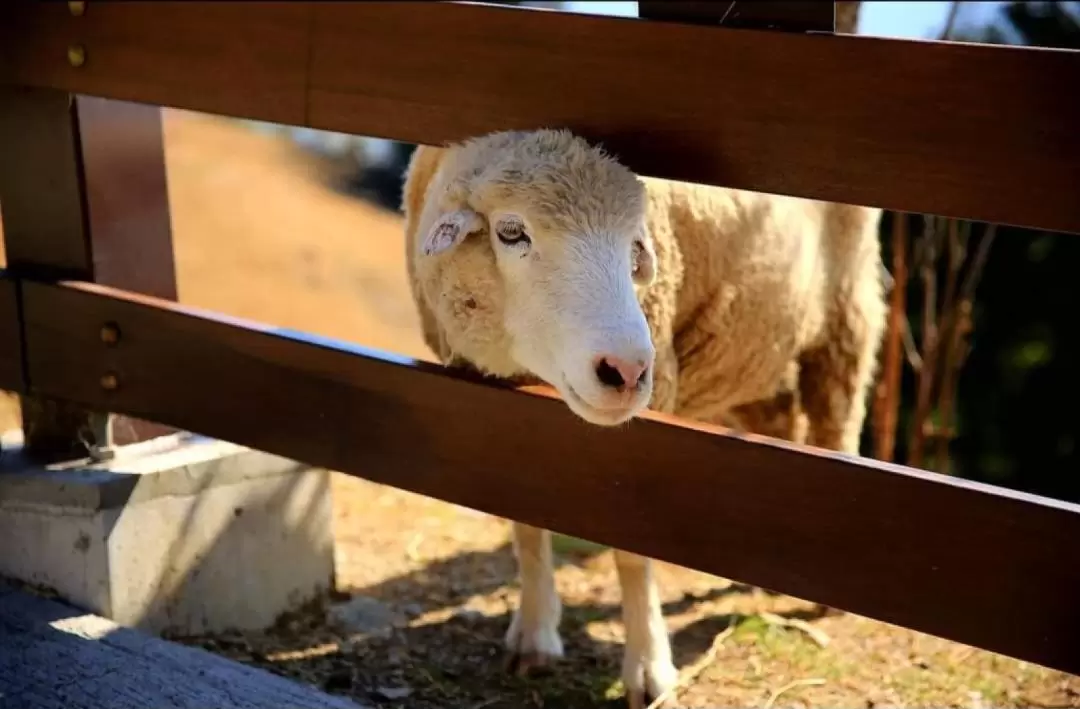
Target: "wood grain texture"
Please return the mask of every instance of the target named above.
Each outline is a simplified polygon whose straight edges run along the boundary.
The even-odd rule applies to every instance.
[[[154,707],[234,709],[363,709],[356,703],[198,649],[175,644],[119,626],[106,619],[85,613],[59,602],[26,594],[0,582],[0,707],[14,709],[140,709]]]
[[[18,301],[17,284],[14,280],[6,277],[0,271],[0,390],[22,393],[26,391],[23,369],[22,337],[19,305]]]
[[[312,50],[311,123],[344,130],[362,125],[366,132],[434,143],[503,128],[567,126],[603,142],[641,173],[748,189],[962,217],[1080,231],[1080,202],[1073,197],[1080,180],[1080,95],[1064,88],[1080,82],[1080,52],[1053,52],[970,45],[756,31],[436,4],[422,11],[406,3],[319,4]]]
[[[156,106],[79,95],[75,101],[88,213],[95,282],[171,300],[178,298],[172,239],[161,110]]]
[[[52,90],[17,87],[0,87],[0,179],[0,195],[7,266],[15,275],[33,274],[49,277],[93,279],[93,269],[84,211],[85,202],[80,182],[82,178],[81,159],[77,136],[74,130],[74,114],[69,94]]]
[[[658,415],[615,429],[598,429],[577,419],[552,395],[519,393],[411,361],[374,359],[346,346],[234,320],[215,320],[167,303],[90,286],[30,284],[24,285],[31,380],[44,393],[161,420],[191,430],[560,532],[619,547],[1075,673],[1080,670],[1075,644],[1080,615],[1074,592],[1080,583],[1080,507],[896,466],[680,423]],[[121,347],[103,348],[95,341],[99,322],[117,321],[128,335]],[[103,372],[116,373],[120,388],[106,393],[98,384]],[[1024,608],[1023,622],[1014,622],[1015,608]]]
[[[0,199],[3,203],[4,240],[8,266],[14,273],[57,278],[78,278],[173,300],[177,295],[160,109],[155,106],[70,94],[56,90],[0,87],[0,155]]]
[[[155,106],[70,94],[58,90],[0,87],[0,155],[0,199],[3,203],[3,235],[8,267],[13,274],[57,278],[78,278],[164,298],[176,299],[176,284],[160,109]]]
[[[170,105],[223,114],[254,115],[268,121],[303,123],[310,9],[303,3],[281,2],[87,2],[83,16],[71,16],[66,3],[46,3],[18,0],[3,3],[0,14],[8,34],[0,36],[8,45],[9,75],[5,78],[17,84],[44,86],[71,92],[159,105]],[[67,61],[67,49],[77,44],[86,50],[86,63],[73,68]]]
[[[1080,123],[1080,52],[748,30],[449,3],[342,2],[338,3],[149,2],[90,3],[83,18],[68,17],[60,3],[7,3],[6,37],[10,59],[3,81],[437,145],[494,130],[566,127],[599,141],[643,174],[769,192],[1080,233],[1080,140],[1074,128]],[[84,43],[88,62],[76,69],[63,60],[68,43]]]

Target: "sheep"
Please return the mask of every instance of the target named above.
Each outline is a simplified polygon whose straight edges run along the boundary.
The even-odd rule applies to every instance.
[[[442,147],[422,146],[414,153],[404,177],[403,204],[408,279],[426,343],[446,366],[471,368],[512,382],[550,384],[579,418],[603,427],[623,424],[646,408],[856,454],[886,315],[878,236],[881,210],[636,176],[616,159],[568,130],[503,131]],[[630,705],[638,708],[675,685],[677,675],[649,559],[616,548],[614,556],[621,588],[626,637],[622,675]],[[550,532],[513,522],[513,540],[522,595],[505,637],[510,665],[522,672],[564,654],[558,627],[562,606],[554,585]]]

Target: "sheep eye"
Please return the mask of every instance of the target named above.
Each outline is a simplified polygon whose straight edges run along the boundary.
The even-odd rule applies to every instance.
[[[515,221],[507,221],[499,224],[496,230],[496,234],[500,241],[508,246],[525,245],[531,243],[530,238],[526,232],[523,224]]]

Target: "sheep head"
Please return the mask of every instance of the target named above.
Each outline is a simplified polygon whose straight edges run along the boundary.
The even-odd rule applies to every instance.
[[[645,219],[645,187],[628,168],[567,131],[500,132],[447,148],[429,178],[416,214],[406,214],[414,226],[410,257],[416,287],[434,315],[448,350],[489,374],[502,377],[535,376],[556,388],[573,412],[594,425],[619,425],[645,408],[651,399],[655,350],[638,295],[655,280],[655,255]]]

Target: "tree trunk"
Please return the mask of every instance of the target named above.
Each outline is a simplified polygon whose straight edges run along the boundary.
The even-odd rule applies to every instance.
[[[834,25],[836,33],[853,34],[857,34],[857,27],[858,19],[861,3],[860,1],[838,1],[834,3],[835,8],[834,15]]]

